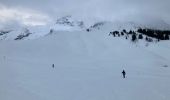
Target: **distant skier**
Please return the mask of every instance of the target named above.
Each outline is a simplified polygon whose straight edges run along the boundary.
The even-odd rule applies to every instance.
[[[54,68],[54,64],[52,64],[52,68]]]
[[[126,73],[123,69],[123,72],[122,70],[123,78],[125,78]]]

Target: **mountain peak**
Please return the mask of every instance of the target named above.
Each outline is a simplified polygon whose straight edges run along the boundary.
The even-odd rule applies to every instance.
[[[84,22],[83,21],[79,21],[72,18],[72,16],[63,16],[65,17],[60,17],[62,18],[57,19],[56,24],[61,25],[67,26],[76,27],[84,28]]]

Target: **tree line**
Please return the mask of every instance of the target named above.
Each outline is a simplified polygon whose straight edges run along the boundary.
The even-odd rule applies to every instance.
[[[128,31],[124,29],[121,31],[113,31],[108,34],[111,35],[115,37],[125,36],[126,39],[130,38],[132,42],[134,42],[138,40],[139,39],[144,39],[148,42],[153,42],[153,40],[154,38],[159,41],[162,40],[169,40],[170,38],[170,31],[166,30],[167,31],[160,30],[148,29],[144,29],[140,28],[135,31],[130,30]]]
[[[170,34],[170,31],[168,30],[160,30],[148,29],[144,29],[140,28],[136,31],[138,32],[146,35],[147,36],[155,38],[161,40],[169,40],[170,38],[169,39]]]

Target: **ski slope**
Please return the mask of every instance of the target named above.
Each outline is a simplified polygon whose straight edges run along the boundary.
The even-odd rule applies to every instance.
[[[90,32],[80,31],[74,31],[70,32],[66,31],[58,31],[48,36],[33,40],[17,41],[1,41],[0,44],[0,100],[170,100],[170,95],[170,56],[169,52],[170,46],[170,41],[162,41],[158,43],[150,43],[147,48],[144,41],[139,41],[139,43],[133,43],[127,40],[123,37],[119,38],[113,38],[112,36],[108,36],[109,30],[94,30]],[[123,79],[121,73],[124,68],[127,74],[127,78]],[[52,64],[56,64],[54,68],[52,68]],[[163,67],[166,65],[169,67]]]

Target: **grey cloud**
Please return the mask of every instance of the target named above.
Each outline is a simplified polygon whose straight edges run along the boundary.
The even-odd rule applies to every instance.
[[[170,23],[170,18],[169,20],[170,14],[170,6],[167,4],[170,4],[170,0],[1,0],[0,3],[8,7],[14,7],[29,9],[35,10],[49,15],[50,16],[54,18],[67,15],[72,15],[80,18],[89,19],[93,19],[114,20],[119,20],[136,19],[136,17],[140,17],[141,15],[145,16],[154,16],[158,18],[161,18]]]

